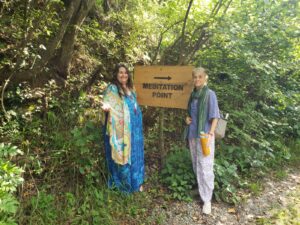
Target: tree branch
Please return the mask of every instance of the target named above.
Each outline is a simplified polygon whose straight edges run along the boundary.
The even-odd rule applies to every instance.
[[[173,50],[176,45],[178,44],[181,39],[181,36],[179,36],[174,42],[173,44],[165,49],[164,53],[161,58],[161,62],[164,63],[166,57],[166,53],[171,50]],[[176,62],[177,64],[177,61]]]
[[[219,0],[212,11],[210,16],[211,18],[215,17],[215,14],[216,16],[219,11],[222,5],[223,0]]]
[[[207,22],[196,29],[194,31],[191,40],[201,29],[201,33],[195,44],[193,46],[189,52],[190,52],[188,62],[190,62],[194,56],[196,52],[200,49],[202,45],[208,41],[211,35],[207,35],[206,29],[211,25],[214,21],[210,22]],[[214,18],[219,12],[221,8],[223,5],[223,1],[221,0],[219,0],[213,9],[210,15],[210,18]],[[227,4],[222,16],[225,14],[228,9],[232,1],[233,0],[230,0],[228,4]]]
[[[228,9],[232,2],[232,0],[230,0],[225,9],[221,17],[222,17],[226,14]]]
[[[94,70],[91,75],[89,80],[86,84],[85,83],[81,89],[87,92],[89,92],[92,85],[96,82],[97,78],[99,75],[101,71],[102,69],[103,71],[103,65],[101,64],[99,64]]]
[[[37,61],[33,68],[31,69],[16,71],[12,77],[10,79],[10,80],[15,82],[30,81],[44,69],[46,65],[53,56],[63,37],[72,18],[75,10],[78,7],[81,0],[72,0],[68,6],[63,14],[63,16],[58,31],[54,37],[50,40],[48,44],[46,44],[46,50],[41,50],[40,54],[41,56],[41,60]],[[5,81],[1,76],[0,81]],[[4,76],[5,77],[9,78],[10,76],[5,76],[5,73]],[[28,34],[27,37],[28,39]]]
[[[195,54],[200,48],[202,45],[208,41],[210,36],[206,36],[205,38],[205,31],[203,35],[201,35],[201,36],[198,40],[194,46],[194,47],[189,56],[189,60],[188,58],[187,62],[190,62],[193,58]]]
[[[182,20],[180,20],[176,22],[165,29],[160,35],[159,42],[154,55],[151,61],[151,63],[152,65],[155,61],[159,52],[163,38],[164,34],[170,30],[171,28],[180,23],[184,21]]]
[[[178,64],[180,65],[184,62],[184,58],[185,58],[183,53],[183,49],[185,41],[185,33],[186,25],[188,17],[193,1],[194,0],[190,0],[187,10],[185,15],[184,22],[182,29],[181,36],[181,41],[180,46],[179,59]]]
[[[46,51],[41,54],[42,58],[34,69],[36,73],[42,72],[41,71],[52,57],[53,57],[54,53],[59,45],[64,36],[72,18],[74,13],[78,8],[81,1],[79,0],[72,0],[63,17],[58,33],[56,35],[50,42],[46,47],[47,51]]]
[[[61,48],[59,54],[56,58],[55,62],[55,66],[58,72],[59,76],[66,80],[68,76],[70,71],[70,65],[72,58],[74,50],[75,41],[78,31],[78,29],[82,24],[95,2],[94,0],[81,0],[81,1],[73,16],[67,29],[63,37],[61,44]]]

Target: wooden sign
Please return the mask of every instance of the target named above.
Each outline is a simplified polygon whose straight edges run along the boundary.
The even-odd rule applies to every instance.
[[[134,69],[134,85],[136,89],[137,93],[138,101],[140,105],[154,106],[170,108],[177,108],[186,109],[187,107],[189,97],[193,87],[192,74],[193,66],[136,66]]]

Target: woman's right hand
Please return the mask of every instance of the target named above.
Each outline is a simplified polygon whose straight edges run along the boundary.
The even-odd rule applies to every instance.
[[[189,125],[190,125],[191,121],[192,123],[192,118],[190,117],[186,117],[186,124]]]
[[[111,107],[110,106],[108,103],[102,103],[101,109],[106,112],[109,112]]]

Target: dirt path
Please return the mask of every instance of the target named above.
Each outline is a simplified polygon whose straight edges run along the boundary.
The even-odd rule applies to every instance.
[[[201,212],[201,205],[197,200],[190,203],[182,202],[175,202],[167,207],[162,206],[158,206],[152,211],[155,215],[161,217],[160,221],[162,224],[175,225],[194,225],[198,224],[219,225],[233,225],[256,224],[293,224],[300,225],[300,169],[294,169],[289,171],[288,169],[286,177],[282,180],[277,180],[265,179],[263,183],[263,190],[256,196],[252,196],[235,208],[224,203],[219,203],[213,202],[212,207],[212,215],[208,216],[204,216]]]

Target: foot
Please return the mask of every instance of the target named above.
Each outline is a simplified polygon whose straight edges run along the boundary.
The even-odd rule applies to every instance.
[[[143,192],[144,189],[142,185],[141,185],[139,189],[140,192]]]
[[[211,202],[209,201],[210,202],[206,202],[204,203],[202,211],[203,213],[208,215],[211,214]]]

